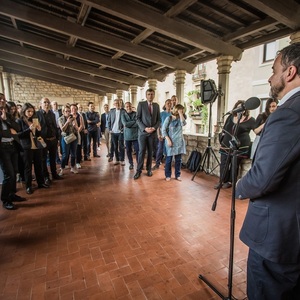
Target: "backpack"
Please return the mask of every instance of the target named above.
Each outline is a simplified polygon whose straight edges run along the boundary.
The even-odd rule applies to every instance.
[[[191,172],[195,172],[197,167],[199,172],[200,168],[198,168],[199,165],[201,161],[201,156],[202,156],[200,152],[196,150],[193,150],[190,155],[187,162],[187,170],[188,168]]]

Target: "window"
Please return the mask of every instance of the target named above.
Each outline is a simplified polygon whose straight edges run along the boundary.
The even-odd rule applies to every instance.
[[[275,41],[270,43],[264,44],[263,58],[263,62],[267,62],[271,61],[275,58],[276,54],[276,43]]]

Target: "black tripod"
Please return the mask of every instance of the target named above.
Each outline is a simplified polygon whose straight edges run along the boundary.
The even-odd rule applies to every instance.
[[[204,153],[201,159],[199,164],[196,169],[191,180],[194,180],[194,178],[199,170],[202,171],[203,171],[207,174],[211,174],[220,164],[220,163],[216,155],[211,146],[211,133],[212,113],[212,102],[210,102],[209,117],[209,125],[208,140],[208,144]],[[218,164],[212,169],[210,171],[210,157],[211,153],[213,155]],[[206,162],[206,169],[204,169],[205,164]]]
[[[217,201],[222,185],[223,181],[231,163],[232,185],[231,210],[230,235],[229,263],[228,276],[228,292],[226,297],[203,276],[200,273],[199,278],[207,284],[222,300],[228,300],[237,299],[232,296],[233,267],[234,245],[235,222],[235,218],[236,214],[235,209],[235,189],[237,178],[237,161],[239,145],[239,141],[237,140],[236,135],[240,122],[242,115],[243,114],[239,114],[237,123],[235,127],[234,133],[231,137],[229,153],[228,154],[224,171],[221,175],[220,183],[215,200],[212,206],[212,210],[215,211],[217,205]]]

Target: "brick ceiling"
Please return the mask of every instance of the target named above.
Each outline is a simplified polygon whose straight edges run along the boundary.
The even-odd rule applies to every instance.
[[[117,0],[1,0],[0,23],[0,65],[5,71],[51,82],[98,94],[115,93],[117,89],[128,90],[130,85],[143,86],[149,77],[163,82],[165,76],[177,70],[185,70],[191,74],[197,65],[212,60],[221,55],[232,55],[236,61],[240,59],[245,49],[289,35],[300,29],[300,0],[242,0]]]

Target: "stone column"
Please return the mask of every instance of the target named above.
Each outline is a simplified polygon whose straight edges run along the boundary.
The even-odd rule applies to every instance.
[[[12,100],[11,93],[10,78],[10,74],[6,72],[2,72],[3,84],[3,92],[5,96],[7,101],[8,101]]]
[[[114,106],[112,104],[112,100],[113,94],[112,93],[108,93],[106,94],[107,98],[107,102],[109,106],[109,110],[110,109]]]
[[[136,85],[130,85],[130,90],[131,100],[132,106],[137,107],[137,94],[138,86]]]
[[[116,90],[116,94],[118,99],[123,99],[123,90]]]
[[[148,87],[149,89],[153,89],[155,92],[157,88],[157,80],[155,79],[149,79],[148,82]]]
[[[178,99],[178,103],[184,104],[184,86],[185,82],[186,72],[185,70],[176,70],[175,73],[176,91],[176,95]]]
[[[290,39],[290,44],[291,44],[295,43],[300,42],[300,31],[296,31],[298,32],[293,32],[295,33],[291,34]]]
[[[0,93],[4,93],[3,77],[2,72],[3,74],[3,68],[4,67],[0,66]]]
[[[230,71],[233,58],[232,56],[221,56],[217,58],[218,72],[219,75],[218,80],[218,87],[219,93],[217,105],[218,105],[217,115],[217,119],[216,132],[220,132],[220,127],[223,120],[222,118],[224,114],[228,109],[228,97],[229,77]]]

